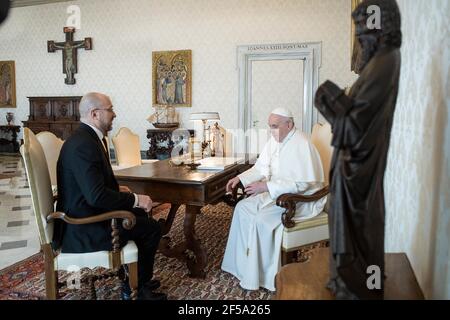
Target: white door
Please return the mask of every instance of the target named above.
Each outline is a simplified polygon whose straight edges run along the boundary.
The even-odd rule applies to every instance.
[[[259,154],[269,137],[268,118],[272,110],[279,107],[283,107],[288,109],[292,112],[296,126],[302,129],[303,91],[304,82],[303,78],[304,68],[304,59],[293,59],[291,60],[257,60],[251,61],[251,81],[249,105],[251,130],[249,137],[249,149],[246,151],[253,154]]]

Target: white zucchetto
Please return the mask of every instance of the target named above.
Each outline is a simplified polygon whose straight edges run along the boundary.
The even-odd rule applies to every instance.
[[[289,110],[285,108],[279,107],[281,108],[277,108],[272,111],[271,114],[279,115],[285,117],[292,118],[293,116],[290,110]]]

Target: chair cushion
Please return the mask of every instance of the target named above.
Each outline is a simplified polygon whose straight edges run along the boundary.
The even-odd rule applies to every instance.
[[[112,268],[112,262],[109,255],[113,252],[107,251],[96,251],[98,252],[80,253],[61,253],[55,257],[55,270],[68,270],[70,266],[76,266],[81,269],[82,268],[87,268],[92,269],[96,267]],[[128,241],[127,245],[121,249],[121,262],[125,264],[137,262],[138,256],[138,252],[136,244],[132,241]]]
[[[326,212],[322,212],[317,216],[311,219],[303,221],[297,222],[294,227],[290,228],[284,228],[283,234],[282,245],[282,249],[285,251],[290,251],[295,250],[302,246],[320,241],[325,240],[329,238],[328,222],[328,216]]]

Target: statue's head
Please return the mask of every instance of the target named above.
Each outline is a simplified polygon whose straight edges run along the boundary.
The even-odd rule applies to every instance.
[[[8,0],[6,1],[0,1],[0,24],[7,18],[10,7],[10,1]]]
[[[361,50],[356,62],[356,72],[360,73],[369,62],[378,50],[388,46],[400,48],[402,40],[401,25],[401,18],[398,6],[395,0],[364,0],[355,10],[352,15],[355,25],[355,31],[359,44]],[[375,16],[379,13],[379,17]]]

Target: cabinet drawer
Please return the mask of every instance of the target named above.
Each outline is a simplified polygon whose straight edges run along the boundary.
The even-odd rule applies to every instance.
[[[36,120],[37,121],[42,120],[46,121],[51,120],[52,116],[51,115],[51,104],[49,100],[43,100],[38,100],[30,101],[31,106],[31,110],[32,120]]]
[[[237,171],[233,171],[225,175],[221,178],[207,185],[207,195],[208,201],[211,201],[224,195],[225,195],[226,190],[225,190],[227,182],[232,178],[236,176],[237,175]]]
[[[63,100],[59,100],[57,101],[53,101],[53,112],[54,120],[57,121],[72,120],[76,120],[76,115],[74,111],[74,109],[73,102],[69,100],[65,101]]]

